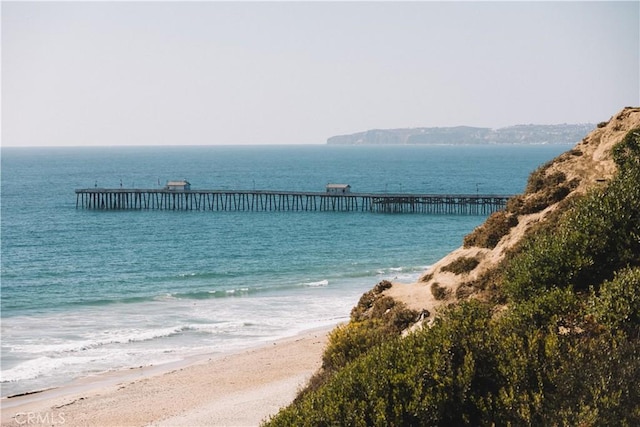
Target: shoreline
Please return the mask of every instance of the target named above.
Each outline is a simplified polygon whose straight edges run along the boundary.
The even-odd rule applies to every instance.
[[[68,385],[13,397],[2,398],[2,426],[44,425],[159,426],[174,426],[257,425],[291,402],[298,392],[321,365],[322,354],[327,342],[328,334],[336,325],[304,331],[293,336],[263,343],[247,349],[221,354],[198,356],[162,365],[126,369],[80,379]]]

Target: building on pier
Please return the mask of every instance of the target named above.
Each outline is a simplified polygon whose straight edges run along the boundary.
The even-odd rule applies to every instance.
[[[331,183],[326,185],[326,193],[331,194],[345,194],[350,193],[351,187],[349,184],[331,184]]]
[[[164,188],[165,190],[176,191],[189,191],[191,188],[191,184],[185,179],[186,180],[174,181],[168,181]]]

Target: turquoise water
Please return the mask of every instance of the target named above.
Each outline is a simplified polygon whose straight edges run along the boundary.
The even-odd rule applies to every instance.
[[[360,296],[382,278],[412,282],[431,264],[460,245],[462,237],[485,220],[481,216],[315,212],[94,211],[75,208],[74,188],[107,187],[159,188],[168,180],[187,178],[195,189],[245,189],[322,191],[328,182],[349,183],[354,192],[471,193],[512,194],[522,192],[529,172],[570,147],[566,146],[253,146],[2,149],[2,297],[2,396],[63,384],[77,377],[120,368],[176,361],[193,354],[227,351],[345,320]]]

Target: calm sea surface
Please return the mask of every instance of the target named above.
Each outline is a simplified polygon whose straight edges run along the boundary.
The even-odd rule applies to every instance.
[[[95,211],[76,209],[74,189],[92,187],[160,188],[168,180],[188,178],[194,189],[324,190],[326,183],[349,183],[353,192],[472,193],[510,194],[522,192],[529,172],[569,148],[565,145],[513,146],[252,146],[2,149],[1,218],[1,366],[2,396],[64,384],[75,378],[115,369],[175,361],[194,354],[224,352],[346,320],[361,294],[383,279],[413,282],[428,266],[461,244],[462,237],[486,219],[479,216],[314,212]]]

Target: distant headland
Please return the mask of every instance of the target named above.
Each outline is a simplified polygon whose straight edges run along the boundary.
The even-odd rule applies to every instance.
[[[387,129],[375,129],[352,134],[329,137],[326,144],[333,145],[419,145],[460,144],[574,144],[580,141],[595,128],[596,124],[578,124],[537,125],[533,124],[511,126],[497,129],[464,126],[448,127],[430,127]]]

